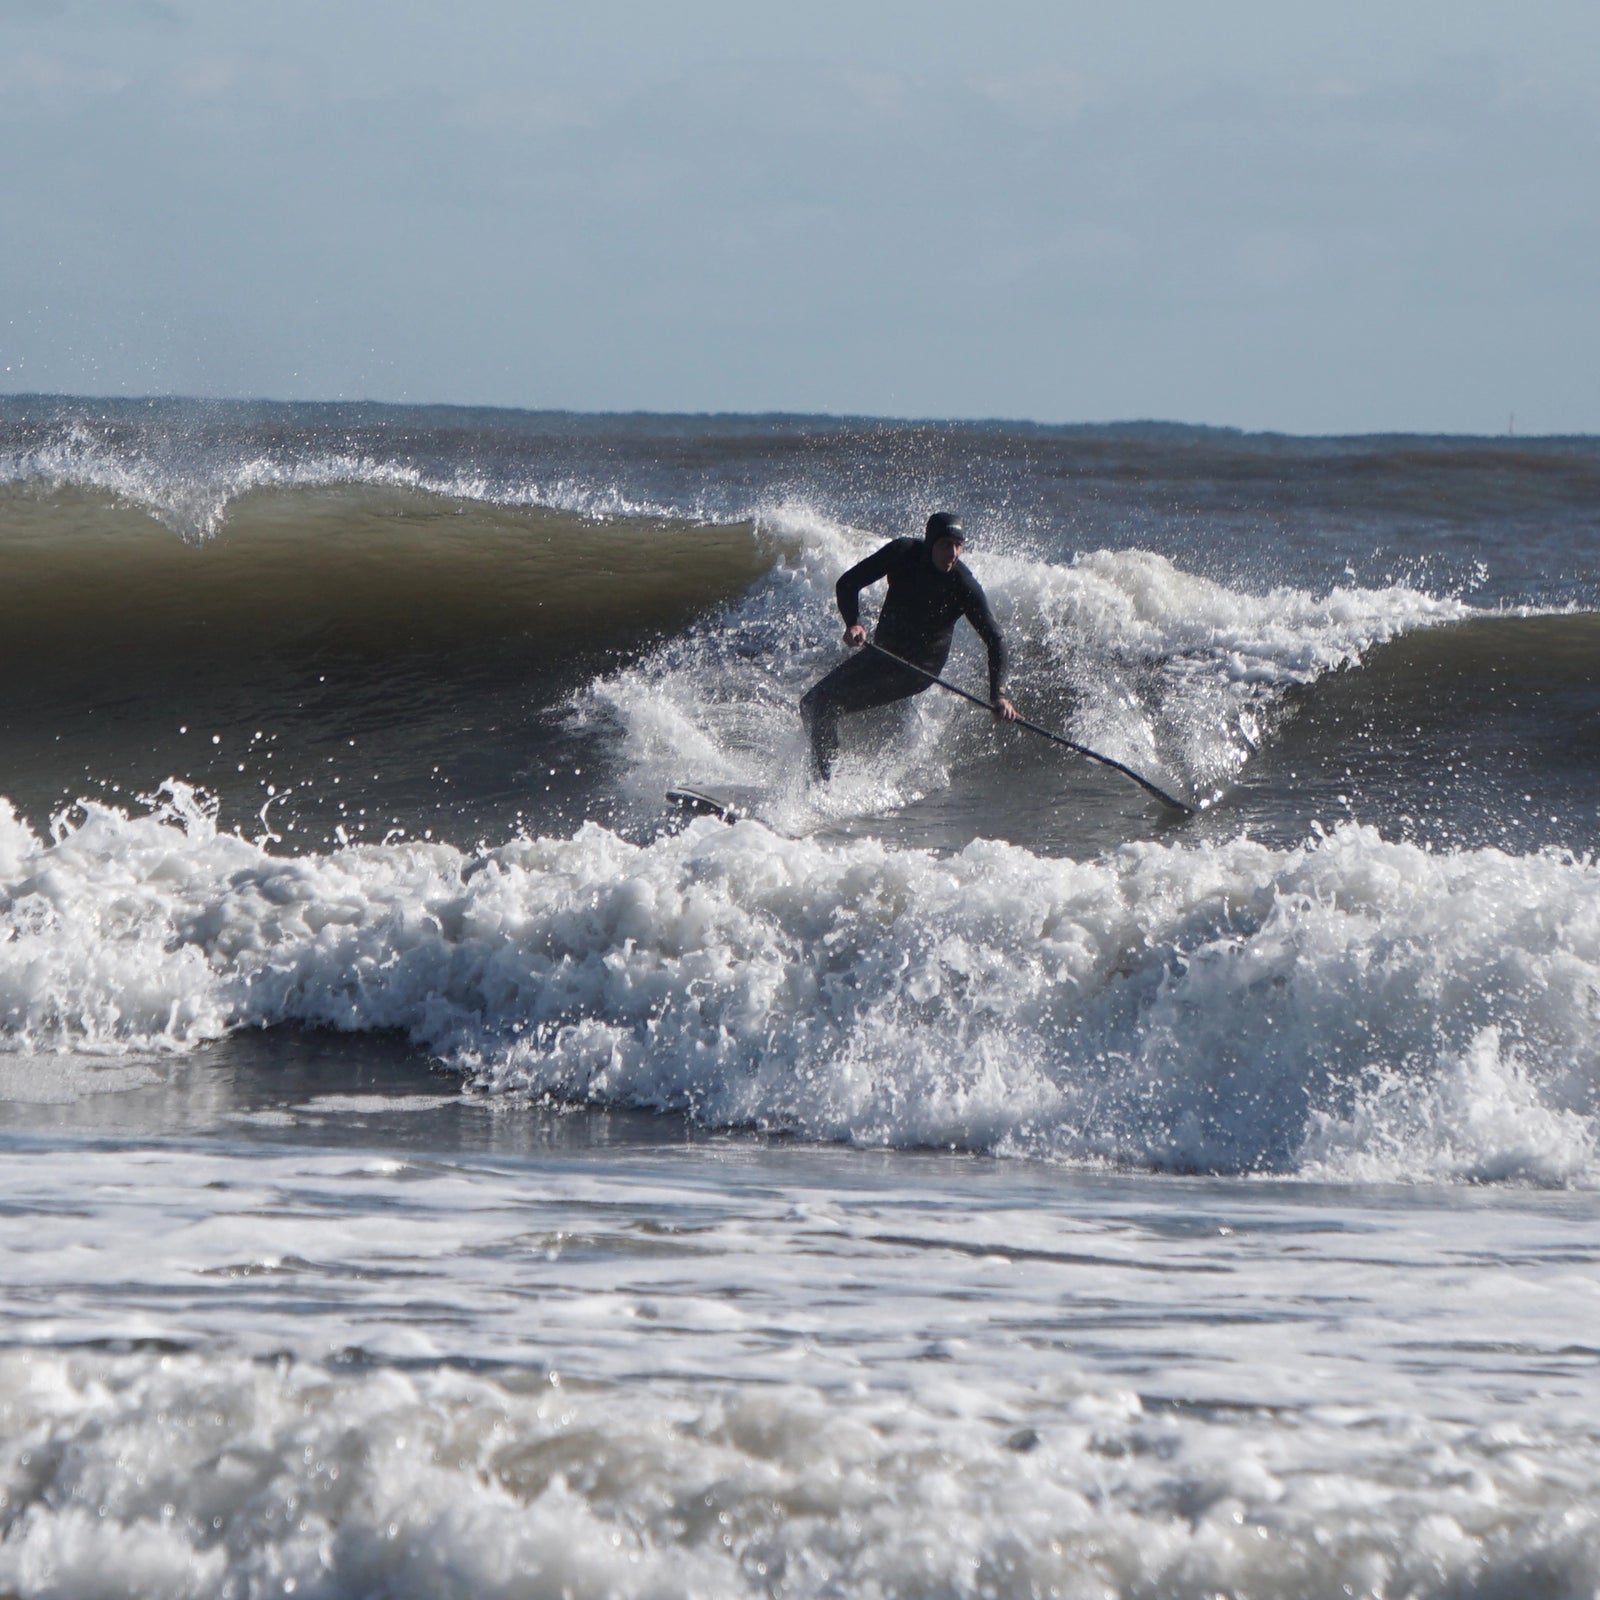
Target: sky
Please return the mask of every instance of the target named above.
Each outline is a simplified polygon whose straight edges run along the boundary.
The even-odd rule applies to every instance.
[[[804,412],[1085,422],[1148,418],[1298,432],[1600,432],[1600,6],[1593,0],[1340,0],[1093,0],[807,0],[693,0],[0,0],[0,391],[365,399],[593,410]]]

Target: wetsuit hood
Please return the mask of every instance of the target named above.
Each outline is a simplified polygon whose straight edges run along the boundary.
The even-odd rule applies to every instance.
[[[965,536],[963,526],[958,516],[952,512],[940,511],[929,516],[925,529],[924,538],[929,547],[942,538],[952,538],[959,544],[965,545]]]

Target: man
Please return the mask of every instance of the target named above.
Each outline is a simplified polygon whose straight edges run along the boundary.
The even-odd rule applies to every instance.
[[[965,541],[962,525],[952,512],[936,512],[928,519],[923,539],[897,538],[846,572],[836,585],[837,604],[846,624],[844,643],[856,649],[867,643],[867,634],[860,620],[859,591],[885,577],[889,585],[874,636],[874,644],[928,672],[939,673],[949,654],[955,622],[964,614],[987,646],[991,708],[997,719],[1014,720],[1018,713],[1001,691],[1006,665],[1006,648],[980,585],[959,558]],[[872,650],[845,660],[806,693],[799,709],[810,740],[816,776],[827,780],[838,748],[839,716],[918,695],[930,686],[929,680]]]

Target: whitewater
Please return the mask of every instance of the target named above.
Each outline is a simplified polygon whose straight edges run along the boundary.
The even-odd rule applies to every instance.
[[[1600,638],[1593,441],[1295,440],[1205,432],[36,399],[0,401],[0,655],[15,685],[0,721],[0,1229],[0,1590],[25,1595],[1585,1595],[1600,1569],[1596,1196],[1600,1189]],[[1133,786],[938,695],[854,720],[834,784],[807,783],[795,703],[838,657],[837,572],[938,505],[963,510],[975,569],[1012,644],[1018,706],[1202,805],[1179,823]],[[736,800],[738,823],[673,815],[662,794],[686,781]],[[976,685],[982,654],[965,640],[949,673]]]

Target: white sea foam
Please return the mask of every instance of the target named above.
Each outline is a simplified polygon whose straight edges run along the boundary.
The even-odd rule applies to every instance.
[[[902,1394],[824,1394],[782,1383],[745,1392],[536,1382],[448,1371],[335,1374],[301,1363],[38,1352],[0,1355],[6,1536],[0,1547],[0,1583],[18,1594],[516,1596],[1148,1595],[1291,1594],[1315,1600],[1362,1596],[1588,1595],[1600,1550],[1593,1440],[1535,1426],[1475,1427],[1326,1406],[1264,1431],[1248,1413],[1233,1420],[1147,1412],[1134,1392],[1059,1380],[1024,1400],[1035,1425],[1019,1430],[1011,1408],[923,1377]]]
[[[0,1315],[0,1591],[47,1594],[438,1594],[881,1594],[1356,1595],[1586,1595],[1592,1587],[1600,1456],[1592,1377],[1594,1206],[1588,1195],[1459,1196],[1068,1174],[986,1162],[841,1159],[840,1153],[717,1139],[587,1153],[510,1143],[474,1159],[454,1138],[500,1119],[479,1099],[455,1103],[449,1144],[393,1153],[378,1141],[120,1139],[12,1144],[0,1169],[0,1207],[13,1218]]]
[[[1552,1184],[1594,1181],[1600,867],[1557,855],[1427,851],[1355,825],[1287,852],[1239,839],[1215,845],[1132,844],[1094,861],[1052,860],[981,839],[955,855],[782,837],[757,824],[696,823],[681,835],[639,846],[590,823],[570,839],[515,840],[473,860],[444,845],[361,846],[290,859],[217,829],[189,792],[178,789],[149,816],[93,805],[40,841],[6,811],[0,821],[0,1019],[10,1051],[178,1051],[233,1029],[292,1021],[349,1030],[400,1029],[489,1088],[529,1090],[578,1101],[687,1110],[708,1124],[777,1127],[820,1138],[899,1146],[935,1144],[1067,1160],[1220,1171],[1270,1169],[1367,1178],[1522,1177]]]

